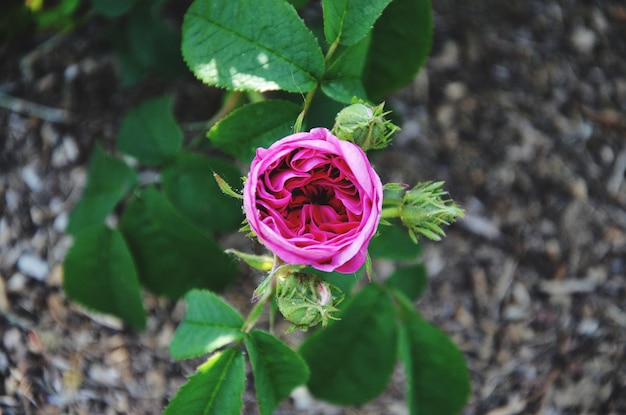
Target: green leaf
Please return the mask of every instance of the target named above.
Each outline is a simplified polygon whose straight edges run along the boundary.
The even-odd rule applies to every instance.
[[[338,316],[341,320],[331,322],[326,329],[317,331],[304,342],[300,350],[311,371],[311,375],[308,386],[312,394],[321,399],[343,405],[357,405],[371,400],[384,390],[395,366],[398,328],[396,322],[396,315],[392,301],[383,287],[372,283],[350,299]]]
[[[225,231],[238,229],[243,219],[242,205],[240,200],[233,199],[222,192],[213,176],[214,171],[230,183],[241,185],[241,174],[238,168],[225,160],[216,158],[208,158],[194,154],[181,152],[176,157],[173,163],[162,171],[162,181],[164,194],[176,209],[186,218],[201,228],[210,231]]]
[[[407,229],[395,221],[393,225],[379,225],[378,229],[378,233],[371,241],[368,247],[368,251],[373,258],[378,258],[394,260],[398,261],[403,260],[410,260],[418,257],[422,251],[421,246],[414,243],[409,234]]]
[[[338,79],[336,80],[331,80],[323,83],[321,88],[324,93],[331,98],[337,101],[347,104],[351,103],[353,97],[357,97],[362,99],[367,96],[361,80],[359,79]]]
[[[324,31],[327,42],[331,44],[337,41],[342,45],[351,45],[356,43],[364,37],[370,30],[385,8],[392,0],[323,0],[324,27]]]
[[[427,414],[450,415],[459,414],[467,402],[470,394],[470,383],[466,363],[463,355],[450,339],[436,327],[428,323],[415,311],[411,305],[401,300],[402,323],[400,333],[400,354],[403,361],[408,382],[407,388],[408,406],[411,415],[423,415]]]
[[[348,47],[339,47],[333,57],[326,71],[322,85],[322,91],[331,98],[344,103],[351,103],[354,96],[366,100],[367,96],[361,79],[371,37],[366,35],[360,42]]]
[[[81,4],[80,0],[60,0],[53,5],[53,7],[41,10],[34,14],[39,29],[54,28],[61,30],[69,30],[74,27],[78,19],[74,15]]]
[[[96,143],[88,170],[87,183],[81,198],[70,214],[67,229],[67,233],[74,234],[89,226],[102,223],[121,199],[131,191],[138,183],[138,179],[134,170],[128,166],[121,160],[106,154],[99,144]]]
[[[287,398],[294,388],[305,383],[309,375],[308,367],[302,358],[287,345],[269,333],[259,330],[254,330],[246,337],[245,341],[253,371],[257,398],[261,415],[272,415],[274,410],[283,399]]]
[[[306,92],[316,87],[324,72],[324,57],[315,38],[291,5],[284,1],[268,0],[195,0],[186,13],[183,25],[182,49],[184,60],[196,76],[205,83],[233,90],[285,90],[291,92]]]
[[[134,0],[126,2],[125,0],[116,0],[116,3],[125,2],[127,7],[132,4],[132,9],[116,24],[106,28],[103,34],[108,41],[113,44],[121,70],[121,81],[123,86],[129,86],[135,84],[155,72],[174,79],[187,70],[180,51],[180,36],[179,29],[174,30],[166,18],[157,13],[163,8],[157,6],[163,0]],[[100,0],[100,2],[108,4],[108,0]]]
[[[151,165],[162,165],[177,154],[182,144],[183,133],[176,121],[171,111],[171,98],[165,96],[144,101],[137,107],[130,110],[123,120],[118,135],[117,147],[119,151],[134,157],[144,164]]]
[[[137,60],[144,71],[155,71],[171,78],[181,75],[185,69],[180,50],[180,29],[168,26],[164,17],[159,15],[154,0],[137,0],[138,4],[129,15],[125,29],[125,40],[130,52]]]
[[[188,382],[183,385],[165,409],[162,415],[241,415],[243,404],[242,396],[245,388],[245,371],[244,358],[241,351],[233,349],[228,349],[214,355],[205,363],[199,367],[194,375],[190,376]]]
[[[135,259],[141,283],[155,293],[176,300],[192,288],[204,288],[218,291],[231,281],[237,270],[236,264],[226,255],[214,240],[180,216],[162,194],[152,187],[147,187],[129,203],[121,219],[121,229]]]
[[[215,125],[208,133],[208,138],[216,145],[229,154],[245,162],[251,161],[258,147],[266,148],[279,139],[293,133],[293,126],[298,115],[302,110],[301,106],[288,101],[280,100],[268,100],[247,105],[234,111]]]
[[[140,288],[132,258],[125,242],[119,231],[108,228],[103,223],[88,228],[76,234],[73,245],[68,252],[64,262],[64,270],[63,287],[69,298],[91,309],[116,316],[127,322],[136,329],[144,329],[147,321],[143,307]]]
[[[429,0],[393,0],[376,23],[372,32],[372,39],[363,78],[368,95],[373,102],[378,102],[382,100],[388,95],[411,82],[426,60],[430,51],[433,33],[431,4]]]
[[[416,264],[397,268],[386,281],[386,285],[390,287],[398,290],[408,297],[408,299],[415,300],[421,296],[425,290],[427,285],[427,280],[426,267],[422,264]]]
[[[234,341],[242,339],[244,334],[240,331],[244,321],[240,314],[228,304],[213,293],[208,291],[192,290],[185,295],[187,306],[186,316],[177,329],[170,345],[170,353],[176,359],[182,359],[200,356],[211,352]]]
[[[91,0],[92,8],[94,12],[99,13],[109,18],[113,18],[118,17],[130,11],[133,7],[136,1],[130,0]]]

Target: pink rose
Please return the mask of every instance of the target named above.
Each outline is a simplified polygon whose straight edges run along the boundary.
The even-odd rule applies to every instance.
[[[251,164],[249,176],[244,186],[244,207],[248,223],[261,242],[285,262],[294,264],[309,265],[323,271],[354,272],[362,266],[366,259],[368,245],[377,228],[380,219],[383,197],[381,180],[371,166],[363,150],[354,144],[340,140],[324,128],[315,128],[309,132],[295,133],[276,142],[267,149],[259,148]]]

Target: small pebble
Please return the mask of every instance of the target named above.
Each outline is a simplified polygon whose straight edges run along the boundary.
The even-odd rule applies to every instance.
[[[532,300],[530,295],[525,285],[519,282],[515,282],[513,286],[512,291],[512,295],[518,305],[523,308],[529,308],[532,304]]]
[[[5,197],[6,209],[10,212],[14,212],[18,209],[20,201],[20,197],[18,193],[12,189],[11,190],[10,188],[6,190]]]
[[[447,84],[445,88],[445,94],[448,99],[453,101],[457,101],[465,96],[467,92],[467,88],[463,83],[459,82],[452,82]]]
[[[579,324],[577,330],[579,334],[589,336],[594,334],[599,328],[599,324],[598,320],[591,318],[584,318]]]
[[[116,386],[120,375],[119,371],[116,368],[104,366],[105,365],[92,364],[88,371],[88,378],[94,382],[100,384],[112,386]]]
[[[549,258],[553,261],[557,261],[561,259],[562,255],[562,252],[560,244],[558,240],[553,238],[545,242],[545,252]]]
[[[17,328],[13,327],[8,329],[4,332],[3,341],[4,346],[7,350],[11,351],[25,348],[24,347],[24,344],[20,330]]]
[[[39,192],[42,187],[41,179],[36,172],[34,166],[31,164],[24,167],[21,172],[21,177],[24,182],[29,187],[31,191],[35,192]]]
[[[74,81],[78,76],[80,72],[80,68],[78,64],[72,64],[68,66],[67,66],[64,72],[64,77],[65,81],[70,82]]]
[[[44,145],[52,147],[58,143],[59,138],[60,134],[54,127],[52,123],[48,122],[44,122],[41,127],[40,132],[41,137]]]
[[[615,158],[615,154],[613,150],[610,146],[606,145],[604,145],[600,150],[600,157],[605,165],[611,165],[613,162]]]
[[[50,201],[48,205],[51,214],[53,215],[57,215],[63,212],[65,208],[65,205],[61,199],[57,197],[53,197]]]
[[[3,373],[8,372],[9,366],[9,361],[6,354],[0,351],[0,373]]]
[[[45,212],[41,209],[35,206],[34,206],[30,208],[30,214],[32,222],[36,225],[41,225],[45,219]]]
[[[58,232],[61,233],[65,232],[66,226],[67,228],[68,219],[68,215],[65,211],[56,217],[53,223],[53,229]]]
[[[583,54],[590,54],[593,50],[597,42],[597,37],[594,31],[590,30],[583,26],[578,26],[571,35],[570,40],[577,51]]]
[[[77,145],[74,139],[70,136],[65,136],[60,146],[55,149],[52,154],[52,158],[51,162],[53,167],[58,168],[66,166],[76,160],[79,154],[79,150]]]
[[[9,242],[13,236],[13,234],[5,218],[3,217],[4,218],[0,218],[0,247],[2,246],[6,246]]]
[[[509,321],[520,321],[528,318],[528,313],[526,308],[514,305],[509,305],[504,308],[503,315],[504,320]]]
[[[588,189],[585,180],[581,178],[576,178],[570,185],[570,191],[572,195],[577,199],[581,201],[586,201],[588,198]]]
[[[18,260],[17,265],[19,270],[25,274],[34,278],[42,282],[46,277],[49,271],[49,267],[47,263],[43,260],[37,256],[28,253],[22,255]]]

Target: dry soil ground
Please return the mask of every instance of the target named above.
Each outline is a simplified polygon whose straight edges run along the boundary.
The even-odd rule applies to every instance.
[[[474,390],[464,414],[626,415],[626,13],[623,1],[435,0],[435,42],[431,59],[415,82],[389,101],[404,117],[403,130],[390,151],[376,155],[374,162],[387,181],[445,180],[452,196],[467,209],[467,218],[449,229],[448,237],[441,243],[426,243],[424,258],[430,273],[429,289],[416,307],[451,336],[467,356]],[[68,214],[84,186],[88,156],[97,139],[110,148],[123,113],[147,95],[172,93],[180,122],[204,120],[214,109],[215,95],[190,77],[174,85],[158,81],[128,89],[119,88],[113,52],[98,40],[97,24],[59,37],[40,36],[0,49],[0,359],[0,414],[158,414],[194,365],[172,361],[166,349],[184,307],[146,295],[150,315],[148,330],[140,334],[125,330],[116,322],[88,314],[69,302],[61,290],[62,260],[71,240],[63,233]],[[398,370],[388,390],[376,401],[359,408],[338,409],[312,400],[301,390],[279,408],[278,414],[405,414],[402,371]],[[228,295],[232,302],[246,304],[253,284],[243,279]],[[246,395],[246,413],[256,413],[252,395]]]

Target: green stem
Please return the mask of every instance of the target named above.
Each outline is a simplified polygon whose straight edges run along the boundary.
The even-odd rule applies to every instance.
[[[302,126],[304,118],[310,106],[314,96],[319,86],[317,86],[309,92],[305,98],[303,109],[297,118],[294,127],[294,133],[300,132],[302,130]]]
[[[205,137],[208,130],[219,121],[231,112],[237,105],[242,94],[240,91],[233,91],[223,104],[219,111],[208,120],[198,123],[191,124],[194,129],[201,129],[200,133],[193,137],[188,146],[189,150],[195,148]]]
[[[318,90],[320,85],[318,82],[318,85],[310,91],[308,93],[305,98],[303,109],[299,115],[294,125],[294,133],[300,132],[302,129],[302,125],[307,112],[308,112],[309,108],[317,90]],[[325,62],[326,66],[327,66],[331,58],[339,45],[339,41],[334,41],[330,46],[325,56]]]
[[[274,254],[274,264],[271,271],[269,273],[267,278],[270,278],[269,287],[258,300],[246,319],[242,327],[242,331],[246,333],[250,332],[256,323],[262,312],[264,307],[273,297],[276,285],[276,278],[279,271],[289,267],[290,265],[282,263],[282,261]]]
[[[270,298],[273,291],[273,286],[272,289],[268,291],[269,292],[259,299],[253,308],[248,315],[248,316],[242,327],[242,332],[249,333],[252,329],[260,316],[265,305]]]
[[[249,99],[251,103],[255,103],[265,101],[266,97],[260,92],[256,91],[248,91],[247,93],[248,99]]]
[[[339,43],[337,39],[336,41],[331,44],[325,56],[325,62],[327,66],[329,62],[334,53],[339,45]]]
[[[397,218],[401,216],[402,211],[402,207],[400,206],[393,206],[391,207],[387,207],[382,209],[381,214],[381,219],[386,219]]]

